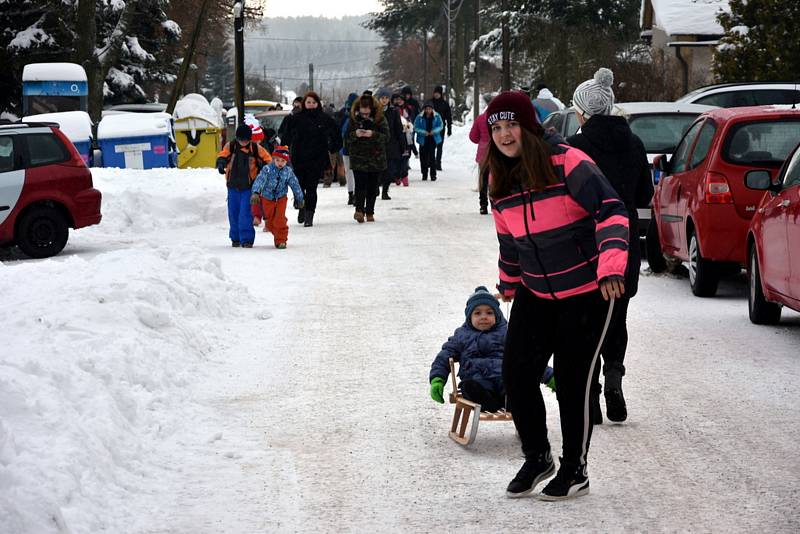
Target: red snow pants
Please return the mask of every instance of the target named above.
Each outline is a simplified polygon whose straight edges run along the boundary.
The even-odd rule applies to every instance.
[[[256,204],[252,206],[252,214],[259,224],[262,217],[265,219],[265,230],[273,233],[274,243],[276,246],[282,243],[286,243],[288,238],[288,229],[287,220],[285,213],[287,204],[288,196],[285,196],[275,201],[260,197],[260,205]]]

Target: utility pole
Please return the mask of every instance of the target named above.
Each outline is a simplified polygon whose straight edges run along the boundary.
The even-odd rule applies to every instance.
[[[237,108],[238,124],[244,124],[244,102],[245,96],[244,57],[244,48],[243,44],[244,32],[244,0],[237,0],[233,7],[234,14],[235,46],[235,99]]]
[[[508,18],[507,5],[507,0],[502,0],[501,4],[502,16],[502,85],[502,89],[505,91],[511,90],[510,56],[509,43]]]
[[[447,50],[446,81],[446,91],[444,95],[442,95],[445,101],[449,103],[449,97],[452,80],[451,79],[451,38],[452,12],[450,0],[444,0],[446,4],[447,34]]]
[[[423,85],[420,96],[424,98],[427,94],[428,73],[427,62],[427,29],[425,29],[423,35],[422,50],[423,60],[422,64],[423,72]]]
[[[474,33],[475,37],[474,56],[473,92],[473,119],[477,120],[479,114],[480,100],[480,94],[479,79],[480,71],[479,67],[480,57],[480,44],[479,40],[480,36],[480,17],[479,13],[480,7],[480,0],[474,0]]]
[[[313,63],[309,63],[309,89],[310,91],[314,91],[314,68]]]

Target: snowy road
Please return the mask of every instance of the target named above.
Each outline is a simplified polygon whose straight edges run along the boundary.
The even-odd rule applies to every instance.
[[[223,186],[214,171],[95,171],[95,182],[104,193],[104,223],[72,234],[64,254],[50,261],[0,262],[0,288],[5,302],[0,317],[0,532],[228,533],[299,532],[565,532],[797,532],[800,528],[800,468],[795,453],[800,434],[800,315],[786,310],[779,327],[758,327],[748,322],[744,279],[724,282],[717,299],[692,298],[686,279],[646,275],[631,306],[626,391],[630,415],[627,424],[596,427],[590,457],[591,494],[565,504],[505,499],[504,488],[522,461],[511,424],[482,424],[476,443],[467,451],[446,438],[452,410],[429,399],[427,377],[430,362],[447,336],[463,321],[464,300],[475,286],[496,283],[496,242],[491,217],[479,215],[471,168],[472,147],[458,129],[445,145],[445,170],[437,183],[421,182],[415,170],[410,188],[392,188],[393,201],[378,201],[375,224],[355,224],[343,188],[322,189],[314,229],[291,224],[287,251],[274,250],[268,235],[259,233],[253,251],[228,247]],[[555,395],[545,392],[553,451],[561,449]]]

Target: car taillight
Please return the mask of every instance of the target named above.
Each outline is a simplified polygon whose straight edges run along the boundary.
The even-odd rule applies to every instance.
[[[712,172],[707,172],[705,179],[705,193],[704,197],[705,203],[712,204],[733,204],[733,198],[728,181],[724,175]]]

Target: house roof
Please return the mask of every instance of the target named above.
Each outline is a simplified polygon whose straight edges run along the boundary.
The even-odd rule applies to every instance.
[[[648,30],[654,27],[660,28],[668,35],[721,35],[725,32],[715,18],[720,11],[730,12],[729,0],[642,0],[641,25],[643,30]]]

